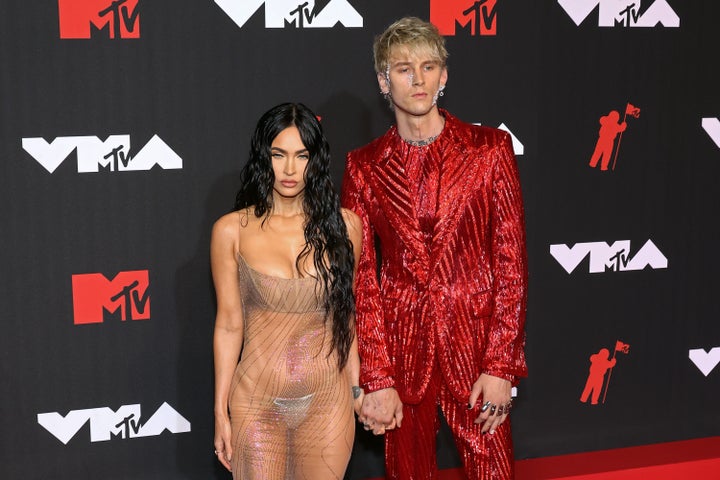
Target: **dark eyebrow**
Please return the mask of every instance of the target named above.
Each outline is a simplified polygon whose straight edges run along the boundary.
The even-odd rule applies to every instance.
[[[277,151],[281,153],[285,154],[289,153],[287,151],[278,147],[271,147],[271,151]],[[309,153],[309,152],[307,148],[303,149],[302,149],[295,152],[295,154],[305,153]]]

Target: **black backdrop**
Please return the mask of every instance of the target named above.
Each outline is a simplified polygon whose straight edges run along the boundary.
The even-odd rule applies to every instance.
[[[391,21],[410,13],[443,24],[450,52],[448,89],[440,104],[466,121],[508,128],[515,137],[526,207],[530,275],[527,352],[531,376],[520,384],[513,419],[517,459],[719,435],[720,313],[717,303],[720,234],[716,183],[720,173],[720,99],[717,62],[719,3],[712,0],[637,0],[629,21],[619,12],[632,2],[571,0],[405,1],[334,0],[307,3],[318,15],[297,23],[298,0],[233,1],[210,1],[127,0],[116,5],[120,21],[98,13],[112,5],[110,0],[0,1],[0,177],[2,290],[0,474],[1,478],[226,479],[213,456],[211,335],[215,311],[207,258],[212,221],[230,209],[255,122],[267,108],[284,101],[302,101],[320,115],[332,148],[334,177],[341,179],[345,153],[382,134],[393,118],[379,93],[372,67],[371,42]],[[613,168],[605,172],[587,165],[598,142],[599,121],[615,109],[628,125],[621,137],[609,136]],[[359,432],[349,478],[382,475],[382,443]],[[580,401],[593,356],[604,347],[617,360],[613,369],[595,375],[601,394],[597,405]],[[492,14],[475,30],[471,6]],[[457,464],[443,442],[443,465]]]

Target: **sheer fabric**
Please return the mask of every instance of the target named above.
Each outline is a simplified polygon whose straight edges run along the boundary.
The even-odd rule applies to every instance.
[[[244,325],[244,340],[241,358],[234,375],[230,392],[230,408],[233,437],[233,479],[342,479],[347,466],[354,437],[354,419],[350,386],[346,373],[338,371],[336,354],[328,355],[332,338],[329,321],[326,328],[322,299],[316,292],[317,280],[311,277],[287,279],[263,274],[253,269],[238,254],[239,284],[243,301]]]

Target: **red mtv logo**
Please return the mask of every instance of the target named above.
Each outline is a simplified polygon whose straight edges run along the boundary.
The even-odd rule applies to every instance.
[[[147,270],[120,272],[111,281],[99,273],[73,275],[72,280],[74,315],[74,324],[102,323],[104,319],[104,312],[115,313],[120,310],[122,321],[131,320],[146,320],[150,319],[149,284],[149,274]]]
[[[140,38],[139,15],[137,8],[138,0],[58,0],[60,34],[60,38],[69,39],[90,39],[94,26],[97,31],[107,30],[109,38]]]
[[[441,35],[454,36],[457,29],[469,31],[470,35],[496,35],[497,19],[496,5],[497,0],[430,0],[430,20],[438,29]]]

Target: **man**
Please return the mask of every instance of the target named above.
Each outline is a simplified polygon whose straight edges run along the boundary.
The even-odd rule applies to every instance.
[[[438,405],[452,430],[468,479],[505,479],[514,476],[509,420],[512,385],[527,372],[523,350],[527,275],[522,201],[517,171],[509,135],[499,130],[465,124],[435,105],[448,80],[444,39],[433,25],[416,18],[402,18],[376,39],[374,47],[375,67],[381,93],[389,99],[397,122],[385,135],[348,155],[342,198],[344,206],[355,211],[364,220],[363,249],[356,280],[357,327],[362,368],[360,381],[366,394],[359,421],[376,434],[386,433],[386,477],[417,480],[437,477],[435,439],[439,426]],[[381,259],[379,283],[376,270],[375,237],[379,239]]]

